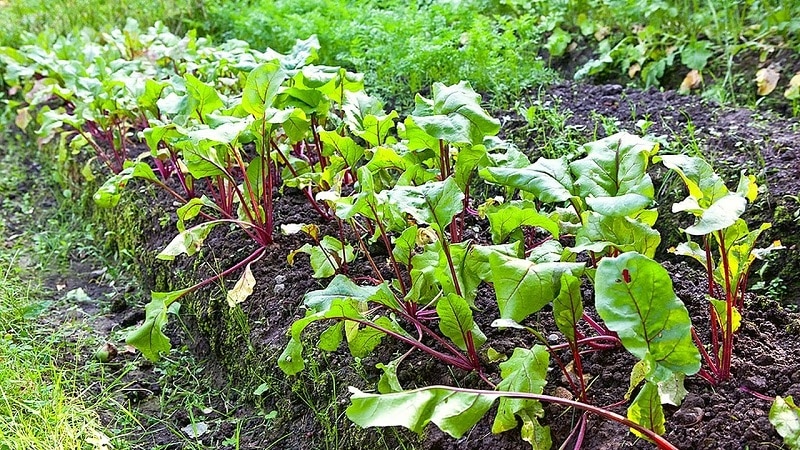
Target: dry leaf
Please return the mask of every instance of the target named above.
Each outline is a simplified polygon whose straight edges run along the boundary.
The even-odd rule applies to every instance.
[[[756,81],[758,88],[757,95],[765,96],[771,93],[777,85],[780,75],[778,72],[771,68],[765,68],[759,70],[756,74]]]
[[[685,77],[680,86],[679,91],[681,93],[689,93],[693,89],[698,88],[703,82],[703,78],[701,73],[697,70],[691,70]]]
[[[229,306],[232,308],[245,301],[252,293],[256,282],[251,270],[250,263],[245,268],[245,270],[241,277],[230,291],[228,291],[226,299]]]
[[[594,36],[595,38],[598,42],[604,40],[610,33],[610,28],[606,26],[601,26],[595,31]]]
[[[641,69],[641,65],[638,63],[634,63],[629,67],[628,72],[628,76],[631,78],[635,78],[638,73],[639,73]]]

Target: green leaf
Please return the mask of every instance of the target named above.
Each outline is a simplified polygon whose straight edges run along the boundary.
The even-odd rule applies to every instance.
[[[151,292],[151,300],[145,307],[146,314],[144,323],[136,329],[128,333],[126,337],[126,343],[138,349],[148,360],[157,361],[161,352],[167,353],[171,349],[169,338],[163,334],[163,328],[168,321],[167,312],[175,312],[173,306],[177,305],[176,301],[184,295],[191,292],[191,288],[167,292]]]
[[[186,115],[193,115],[202,121],[209,114],[217,110],[225,107],[221,98],[213,86],[205,84],[190,73],[185,76],[188,99]]]
[[[242,100],[241,104],[243,109],[257,118],[263,117],[267,108],[273,105],[282,84],[287,79],[287,73],[283,70],[277,61],[271,61],[262,65],[251,71],[247,78],[246,84],[242,94]]]
[[[662,436],[666,432],[665,423],[665,419],[657,385],[647,381],[628,409],[627,415],[630,420]],[[631,432],[640,437],[647,439],[643,434],[631,428]]]
[[[500,364],[502,381],[497,386],[497,391],[523,392],[528,393],[541,394],[546,383],[546,379],[549,362],[549,353],[546,347],[536,344],[532,349],[516,348],[509,360]],[[517,427],[517,420],[516,416],[520,416],[523,420],[544,416],[544,412],[541,405],[538,401],[521,399],[501,398],[499,403],[497,415],[492,426],[492,433],[500,433]]]
[[[304,305],[314,312],[321,312],[330,309],[332,304],[337,300],[355,300],[361,302],[365,302],[378,293],[380,286],[361,286],[357,285],[347,277],[343,275],[337,275],[331,281],[325,289],[308,292],[304,297]]]
[[[312,245],[307,243],[298,249],[290,252],[287,257],[289,264],[293,265],[294,256],[298,253],[305,253],[310,255],[310,263],[314,271],[313,278],[326,278],[332,276],[340,269],[343,264],[352,262],[355,258],[355,253],[353,247],[348,244],[343,246],[341,242],[333,236],[325,235],[318,245]],[[344,255],[344,261],[341,260]]]
[[[103,208],[111,208],[118,204],[122,194],[122,190],[132,178],[138,178],[156,182],[157,178],[148,164],[140,160],[131,166],[128,166],[119,173],[111,177],[97,190],[93,196],[94,203]]]
[[[441,232],[449,225],[455,215],[462,211],[464,195],[453,178],[449,178],[444,181],[428,183],[420,186],[398,186],[389,191],[388,196],[389,200],[396,208],[409,214],[419,223],[429,224]]]
[[[675,171],[682,179],[686,185],[689,191],[689,197],[692,198],[700,209],[706,209],[720,199],[728,195],[729,192],[722,179],[716,174],[711,166],[701,158],[684,155],[664,155],[660,157],[661,162],[669,169]],[[675,211],[674,205],[672,210]]]
[[[474,92],[468,82],[463,81],[456,85],[448,86],[441,83],[434,83],[432,88],[433,98],[431,103],[421,102],[410,117],[414,123],[424,130],[426,134],[450,143],[460,143],[476,145],[481,144],[486,136],[492,136],[498,133],[500,129],[500,121],[493,118],[480,106],[481,99],[480,95]]]
[[[583,149],[588,153],[585,158],[573,162],[568,166],[575,178],[575,185],[580,196],[585,199],[588,206],[603,215],[620,216],[632,215],[648,206],[653,201],[654,189],[650,176],[646,173],[650,158],[658,151],[658,145],[627,133],[618,133],[606,138],[584,145]]]
[[[561,277],[560,284],[561,282],[560,290],[553,304],[553,314],[558,330],[571,342],[576,342],[575,329],[583,314],[583,306],[581,288],[580,290],[581,282],[579,278],[565,272]]]
[[[777,431],[783,438],[786,445],[791,449],[800,449],[800,409],[794,402],[792,396],[788,396],[784,398],[777,395],[769,412],[769,419]]]
[[[399,392],[403,390],[397,375],[397,369],[399,364],[403,358],[396,359],[387,364],[379,363],[374,366],[383,371],[377,385],[378,391],[382,394],[386,394],[394,392]]]
[[[717,319],[722,330],[727,330],[727,308],[726,301],[709,298],[708,299],[712,304],[717,315]],[[742,316],[736,307],[732,307],[731,314],[732,321],[731,319],[732,332],[735,333],[741,325]]]
[[[395,128],[395,121],[399,116],[396,111],[392,111],[388,114],[373,115],[371,114],[364,117],[360,129],[353,129],[353,134],[363,139],[372,146],[377,146],[387,144],[391,130]]]
[[[705,67],[708,61],[713,54],[711,49],[712,45],[710,41],[695,41],[686,45],[681,51],[681,63],[691,69],[702,71]]]
[[[394,247],[392,251],[395,259],[402,264],[409,268],[411,267],[411,259],[414,255],[418,230],[418,226],[414,225],[404,230],[398,237],[394,238]]]
[[[385,334],[374,328],[360,325],[354,322],[347,322],[344,327],[349,349],[353,356],[359,358],[363,358],[373,351],[376,346],[380,344],[381,340]],[[380,317],[373,322],[384,328],[392,329],[393,325],[389,319],[385,317]]]
[[[324,145],[326,156],[333,154],[340,156],[345,162],[347,167],[355,169],[365,153],[364,148],[358,145],[352,138],[340,136],[336,131],[320,131],[319,136]]]
[[[349,419],[361,427],[375,427],[402,426],[420,434],[428,423],[433,422],[443,431],[456,438],[460,437],[476,424],[485,414],[498,396],[496,395],[455,392],[443,387],[434,386],[415,390],[384,394],[368,394],[350,386],[352,404],[347,408],[346,413]]]
[[[468,350],[467,339],[471,337],[475,349],[479,348],[486,340],[485,336],[474,321],[472,310],[464,298],[453,293],[452,292],[438,301],[436,305],[436,310],[439,317],[439,327],[443,335],[450,339],[457,347],[464,351]]]
[[[561,285],[560,278],[564,273],[579,273],[585,266],[581,263],[546,263],[538,264],[522,259],[514,258],[494,253],[490,257],[494,286],[500,312],[500,317],[505,319],[509,318],[521,323],[527,316],[536,312],[554,300]]]
[[[717,200],[706,209],[691,209],[687,210],[698,216],[698,220],[691,226],[683,230],[687,233],[693,235],[703,235],[724,229],[734,224],[744,212],[747,203],[746,199],[738,194],[729,194]],[[679,204],[673,205],[673,213],[682,208],[675,209]]]
[[[561,57],[565,52],[572,39],[571,35],[560,27],[556,27],[548,38],[544,46],[548,51],[551,57]]]
[[[552,236],[557,238],[559,235],[559,225],[548,217],[541,214],[537,211],[534,204],[528,200],[522,202],[512,202],[490,207],[487,210],[486,215],[489,220],[492,237],[492,241],[497,244],[505,242],[511,234],[522,226],[537,227],[541,228],[549,232]]]
[[[536,198],[545,203],[560,203],[568,201],[573,198],[574,187],[567,162],[565,158],[553,159],[547,159],[541,158],[531,165],[522,168],[489,167],[479,172],[488,181],[535,194]]]
[[[569,249],[577,254],[583,251],[590,251],[600,253],[610,248],[614,248],[621,252],[636,251],[650,258],[654,257],[657,248],[661,241],[660,234],[648,225],[637,220],[622,216],[606,216],[591,211],[584,213],[584,226],[578,229],[574,247]]]
[[[215,221],[211,222],[202,223],[179,233],[155,258],[162,260],[174,260],[176,256],[184,253],[188,256],[192,256],[199,251],[203,244],[205,239],[213,228],[221,222]]]
[[[617,332],[625,348],[639,359],[652,358],[654,364],[647,380],[657,382],[668,377],[670,373],[678,372],[690,375],[700,370],[700,355],[691,338],[691,323],[687,309],[673,291],[672,282],[667,272],[660,264],[638,253],[630,252],[615,258],[605,257],[599,264],[595,277],[596,293],[595,305],[598,313],[611,331]]]
[[[340,321],[329,327],[320,334],[319,341],[317,346],[322,350],[330,352],[333,352],[337,350],[341,343],[343,338],[343,331],[345,323]]]

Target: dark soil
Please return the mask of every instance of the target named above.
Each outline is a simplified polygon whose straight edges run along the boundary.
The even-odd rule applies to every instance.
[[[235,388],[202,409],[165,411],[161,406],[162,393],[181,379],[163,377],[161,369],[124,350],[110,368],[134,363],[137,369],[124,375],[130,386],[119,392],[120,400],[160,418],[143,436],[136,448],[182,448],[186,436],[176,437],[171,430],[182,428],[199,415],[212,425],[199,441],[206,448],[232,448],[222,442],[234,436],[236,422],[242,423],[239,448],[326,449],[421,448],[431,450],[470,449],[529,449],[516,432],[491,435],[492,413],[463,438],[455,440],[430,425],[421,439],[403,430],[360,430],[345,419],[348,385],[372,391],[381,372],[374,366],[406,351],[405,346],[385,340],[374,355],[355,361],[344,348],[330,354],[309,350],[306,373],[294,378],[285,377],[275,363],[287,340],[290,323],[303,315],[302,298],[306,292],[324,287],[328,281],[312,279],[307,257],[299,254],[293,267],[287,264],[286,254],[309,240],[305,236],[278,234],[266,257],[252,266],[258,288],[241,307],[245,321],[238,321],[216,286],[186,300],[181,316],[189,335],[174,320],[169,329],[174,348],[189,347],[206,362],[203,382],[212,389]],[[800,194],[797,164],[800,147],[800,123],[763,112],[723,108],[671,92],[629,90],[616,85],[594,86],[567,83],[552,88],[544,95],[572,113],[568,123],[584,134],[585,141],[605,135],[602,118],[615,120],[619,129],[634,131],[637,120],[646,118],[654,123],[648,133],[665,137],[671,146],[663,152],[700,151],[733,183],[742,168],[751,171],[766,188],[748,218],[752,223],[775,222],[762,243],[781,238],[788,249],[764,269],[762,294],[749,298],[743,326],[737,337],[732,381],[713,388],[697,376],[687,379],[688,396],[680,407],[666,407],[667,438],[681,449],[782,448],[781,440],[767,420],[770,403],[753,396],[749,391],[769,396],[800,395],[800,316],[789,311],[797,310],[800,261],[796,254],[798,201],[790,197]],[[182,287],[231,265],[255,249],[240,232],[217,229],[207,241],[209,249],[197,258],[180,258],[174,264],[153,263],[153,257],[173,236],[175,228],[158,213],[146,219],[142,233],[147,239],[136,258],[148,267],[144,288],[161,289]],[[621,349],[586,354],[585,370],[591,376],[590,401],[597,405],[613,405],[623,398],[635,359]],[[486,388],[477,376],[450,368],[415,353],[400,367],[400,382],[407,388],[438,384]],[[680,298],[686,303],[699,329],[708,321],[701,268],[661,253]],[[488,326],[497,316],[492,288],[485,286],[479,291],[477,320],[495,350],[509,354],[517,346],[532,346],[530,338],[509,330],[499,331]],[[652,448],[652,444],[636,439],[624,427],[592,417],[583,449]],[[276,215],[279,223],[318,223],[326,233],[338,234],[336,226],[321,221],[297,192],[288,191],[278,199]],[[132,325],[143,318],[141,311],[112,295],[107,313],[99,314],[98,332],[105,333]],[[683,194],[669,179],[656,176],[661,185],[659,207],[665,223],[675,223],[674,229],[660,229],[666,245],[676,245],[682,238],[676,227],[686,219],[672,216],[668,207]],[[579,414],[556,406],[546,406],[543,423],[550,426],[557,446],[567,438]],[[528,124],[514,111],[494,113],[505,118],[504,131],[534,157],[538,150],[529,146]],[[91,277],[55,281],[83,287],[93,298],[100,296]],[[556,332],[550,318],[545,311],[529,320],[547,335]],[[551,394],[567,384],[553,370],[544,393]],[[167,199],[147,191],[135,201],[168,206]],[[361,259],[350,266],[351,276],[369,275],[369,266]],[[487,375],[497,382],[500,370],[491,363]],[[311,344],[322,328],[312,327],[306,334]],[[266,389],[259,395],[253,394],[259,383]],[[487,223],[478,222],[473,225],[486,231]],[[585,303],[591,311],[591,295],[586,295]],[[611,409],[624,415],[624,405]],[[274,420],[264,417],[275,410]],[[77,273],[93,273],[87,267]]]

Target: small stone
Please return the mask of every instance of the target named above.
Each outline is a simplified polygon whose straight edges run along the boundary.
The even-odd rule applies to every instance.
[[[277,275],[276,277],[275,275],[275,280],[276,284],[280,284],[285,282],[286,278],[286,276],[284,275]]]
[[[698,423],[702,421],[704,412],[701,408],[697,407],[691,407],[689,408],[683,407],[677,411],[673,415],[673,419],[680,423],[684,425],[692,425]]]
[[[549,342],[557,342],[559,339],[559,335],[555,333],[550,333],[547,338]]]
[[[767,388],[767,383],[766,379],[762,376],[753,376],[746,379],[743,384],[748,388],[754,390],[758,391],[762,391]]]
[[[274,286],[273,291],[275,294],[279,294],[283,292],[285,290],[285,286],[283,283],[279,283]]]
[[[767,354],[763,354],[759,356],[753,361],[758,365],[763,366],[765,366],[772,365],[775,361],[773,357]]]

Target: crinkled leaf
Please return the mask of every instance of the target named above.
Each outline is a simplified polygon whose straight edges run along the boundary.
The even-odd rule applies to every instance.
[[[350,386],[352,404],[347,408],[346,413],[349,419],[361,427],[375,427],[402,426],[420,434],[427,424],[432,422],[449,435],[458,438],[475,425],[485,414],[498,396],[489,394],[477,394],[451,391],[445,387],[434,386],[415,390],[384,394],[368,394]]]
[[[784,439],[784,443],[792,449],[800,449],[800,409],[793,400],[792,396],[788,396],[784,398],[777,395],[769,412],[769,419],[777,431]]]
[[[590,211],[584,214],[584,225],[576,232],[575,246],[569,249],[577,253],[584,251],[603,252],[610,248],[614,248],[622,252],[635,251],[651,258],[655,255],[656,250],[661,241],[660,234],[648,225],[637,220],[622,216],[606,216]]]
[[[428,183],[420,186],[398,186],[389,191],[388,196],[390,202],[400,210],[409,214],[418,222],[435,226],[440,231],[444,230],[450,223],[455,215],[463,210],[464,194],[451,177],[444,181]]]
[[[658,145],[627,133],[619,133],[585,145],[587,156],[570,164],[570,170],[575,178],[575,186],[579,195],[585,199],[590,208],[604,215],[624,216],[633,214],[646,207],[651,203],[654,196],[654,188],[647,170],[650,158],[658,151]]]
[[[549,360],[549,353],[545,346],[535,345],[532,349],[516,348],[509,360],[500,364],[502,380],[497,387],[497,391],[505,391],[541,394],[545,385]],[[544,413],[540,402],[532,400],[505,398],[501,398],[498,407],[498,412],[492,427],[492,433],[500,433],[517,427],[517,421],[516,416],[526,414],[531,418],[542,417]]]
[[[675,294],[668,272],[658,263],[636,252],[628,252],[615,258],[607,257],[600,261],[595,277],[596,293],[595,304],[597,311],[610,331],[616,331],[626,349],[640,359],[651,357],[655,365],[647,379],[656,382],[664,379],[674,372],[692,375],[700,369],[700,355],[691,338],[691,323],[687,309]]]

